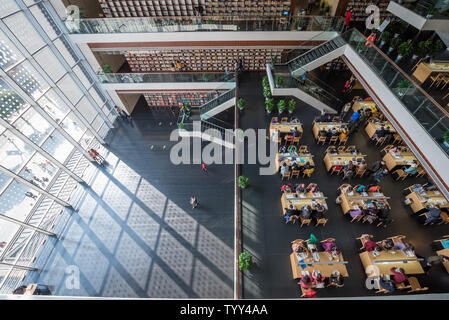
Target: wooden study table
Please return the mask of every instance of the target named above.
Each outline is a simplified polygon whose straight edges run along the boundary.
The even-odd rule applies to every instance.
[[[368,196],[363,196],[359,193],[353,191],[353,194],[343,193],[340,195],[342,202],[340,203],[343,213],[346,214],[350,212],[355,206],[359,206],[362,210],[368,200],[372,200],[383,201],[388,208],[391,208],[388,202],[388,198],[381,193],[367,192]]]
[[[438,251],[437,250],[437,255],[443,255],[447,257],[449,257],[449,249],[443,249]],[[442,263],[446,269],[449,274],[449,262],[442,262]]]
[[[427,79],[432,73],[448,73],[449,71],[449,62],[440,62],[432,64],[428,63],[420,63],[414,72],[413,75],[419,82],[424,83]]]
[[[302,194],[294,193],[283,193],[281,197],[281,202],[282,206],[283,214],[285,213],[285,209],[287,209],[289,204],[292,204],[295,209],[299,210],[303,207],[308,205],[311,206],[314,199],[316,203],[319,203],[324,206],[327,211],[328,208],[326,202],[326,198],[322,192],[318,192],[316,193],[300,193]],[[299,197],[294,197],[296,195]]]
[[[410,206],[414,213],[424,210],[426,206],[430,204],[434,205],[438,204],[440,208],[449,208],[449,203],[439,191],[425,191],[425,193],[420,195],[416,192],[412,192],[406,196],[406,199],[410,199],[412,202]]]
[[[388,128],[392,133],[396,133],[396,131],[394,127],[392,126],[390,122],[386,121],[378,123],[369,122],[365,128],[365,131],[369,137],[370,139],[374,135],[375,131],[379,129],[383,126],[385,127],[383,128]]]
[[[290,253],[290,259],[293,277],[293,279],[298,279],[302,277],[301,271],[308,271],[311,275],[314,270],[319,270],[324,277],[329,277],[333,272],[337,270],[344,277],[349,277],[348,273],[345,263],[335,263],[338,262],[345,262],[341,253],[340,253],[338,261],[336,259],[330,260],[327,252],[317,252],[320,258],[319,263],[310,265],[311,264],[307,264],[307,267],[303,269],[298,263],[299,262],[298,258],[295,253]],[[309,263],[315,261],[310,253],[309,256],[303,261]],[[332,263],[330,265],[325,262]]]
[[[393,156],[390,152],[386,152],[388,153],[382,159],[386,162],[386,166],[390,172],[392,170],[396,167],[399,166],[408,166],[410,161],[411,163],[413,160],[417,160],[413,153],[411,152],[401,152],[400,156],[398,157]],[[418,166],[417,170],[420,167]]]
[[[353,111],[355,112],[360,110],[360,109],[364,110],[368,108],[371,109],[372,113],[376,113],[372,111],[375,110],[377,110],[376,103],[373,101],[355,101],[352,106]]]
[[[343,166],[347,164],[347,162],[351,161],[355,164],[356,159],[359,159],[364,160],[364,156],[360,153],[356,155],[349,153],[344,153],[334,154],[326,153],[325,158],[324,156],[323,161],[325,165],[327,171],[329,171],[335,166]]]
[[[278,123],[276,124],[270,123],[270,136],[273,136],[276,130],[280,132],[280,134],[286,134],[291,133],[292,130],[296,127],[299,133],[300,131],[301,135],[303,133],[303,129],[301,123]]]
[[[321,129],[325,129],[327,131],[330,129],[336,128],[339,132],[341,131],[342,127],[348,128],[348,123],[342,122],[315,122],[313,126],[313,133],[316,140],[318,137],[318,133]]]
[[[388,275],[393,275],[390,269],[393,267],[398,267],[404,269],[405,274],[424,274],[424,271],[419,261],[416,261],[417,257],[415,256],[410,257],[405,254],[400,250],[396,250],[386,251],[382,250],[377,257],[374,257],[373,252],[364,252],[359,254],[361,260],[365,270],[366,276],[377,276],[381,274]]]
[[[278,172],[281,166],[281,162],[284,162],[289,166],[293,165],[292,164],[292,161],[295,161],[298,166],[304,166],[308,161],[310,165],[314,166],[313,155],[311,154],[286,153],[277,153],[276,156],[276,171]],[[292,160],[289,159],[291,156]],[[280,161],[280,159],[284,160]]]

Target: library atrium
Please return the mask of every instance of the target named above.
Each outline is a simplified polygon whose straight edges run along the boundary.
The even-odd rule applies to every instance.
[[[99,0],[0,0],[0,298],[36,295],[65,298],[242,299],[449,299],[449,11],[449,0]]]

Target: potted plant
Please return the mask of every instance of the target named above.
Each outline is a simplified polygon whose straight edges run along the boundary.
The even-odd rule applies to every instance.
[[[296,24],[297,26],[297,30],[299,31],[303,30],[302,29],[305,25],[305,23],[303,19],[298,19]]]
[[[249,184],[249,178],[248,178],[244,176],[239,176],[238,183],[239,183],[239,187],[243,189],[247,188]]]
[[[320,7],[320,11],[321,15],[325,10],[326,4],[323,0],[323,2],[321,2]]]
[[[280,76],[276,76],[275,79],[275,84],[277,88],[281,86],[282,86],[283,82],[283,78]]]
[[[264,76],[263,81],[262,79],[262,83],[263,87],[269,87],[269,80],[267,76]]]
[[[396,62],[400,61],[403,57],[406,57],[410,55],[412,50],[412,41],[410,40],[408,40],[401,43],[398,48],[398,55],[396,59]]]
[[[381,36],[381,40],[380,47],[383,47],[388,41],[389,43],[389,41],[391,37],[391,33],[387,31],[384,31]]]
[[[271,65],[274,66],[275,65],[277,61],[277,57],[276,56],[272,56],[271,59]]]
[[[239,269],[240,271],[244,271],[248,270],[252,267],[253,263],[252,255],[250,253],[246,252],[242,252],[239,256]]]
[[[113,72],[110,65],[108,64],[103,64],[102,67],[102,72],[105,73],[111,73]]]
[[[390,43],[390,47],[389,48],[388,53],[391,53],[393,50],[398,48],[402,42],[400,38],[393,38]]]
[[[422,57],[428,55],[430,44],[431,46],[431,41],[429,40],[425,40],[427,41],[421,41],[415,46],[414,55],[415,59],[420,56]]]
[[[295,109],[296,109],[296,101],[294,99],[290,99],[288,103],[288,104],[287,108],[289,113],[292,114]]]
[[[331,9],[331,6],[327,4],[325,8],[326,17],[327,15],[328,17]]]
[[[449,130],[447,130],[444,134],[443,139],[444,137],[444,142],[443,142],[446,147],[449,147]]]
[[[279,101],[277,105],[278,110],[279,114],[281,114],[286,110],[287,106],[285,100],[284,101],[283,99]]]
[[[184,123],[180,122],[179,124],[178,122],[178,129],[181,130],[186,130],[186,125]]]
[[[267,101],[271,96],[271,91],[269,87],[264,87],[263,94]]]
[[[207,73],[203,73],[202,77],[204,82],[208,82],[210,78],[210,75]]]
[[[444,46],[441,40],[436,40],[430,45],[429,50],[429,55],[432,57],[434,57],[434,55],[442,50]]]
[[[403,34],[406,30],[408,26],[408,23],[402,21],[397,23],[396,23],[393,28],[395,32],[394,34],[394,38],[396,38],[401,34]]]
[[[430,5],[427,11],[426,15],[426,19],[431,19],[433,17],[433,13],[435,10],[436,3],[434,3]]]
[[[273,112],[274,106],[274,98],[270,98],[265,101],[265,108],[267,112],[267,114],[271,114],[272,110]]]
[[[411,82],[409,80],[405,79],[403,80],[401,80],[397,85],[397,92],[399,96],[403,96],[405,93],[407,89],[411,84]]]
[[[237,105],[240,111],[242,111],[245,107],[246,104],[244,99],[243,98],[239,98],[237,102]]]

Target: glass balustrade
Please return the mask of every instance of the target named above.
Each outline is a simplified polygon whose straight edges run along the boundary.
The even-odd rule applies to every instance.
[[[449,19],[449,0],[420,0],[416,1],[402,0],[394,0],[399,4],[404,7],[418,14],[427,19]]]
[[[422,89],[403,71],[379,49],[375,46],[371,47],[365,46],[366,37],[356,30],[351,30],[341,35],[341,36],[359,55],[365,62],[390,89],[401,102],[404,107],[414,116],[417,121],[446,153],[449,154],[449,143],[444,140],[445,134],[449,135],[449,113],[442,107],[429,95]]]
[[[312,16],[286,17],[279,17],[262,19],[257,17],[229,16],[223,16],[221,17],[204,17],[200,18],[182,17],[160,18],[151,17],[133,18],[102,18],[66,20],[65,23],[69,33],[76,34],[97,34],[120,33],[154,33],[169,32],[216,31],[335,31],[339,32],[343,29],[344,17]]]
[[[235,77],[233,73],[190,73],[182,72],[180,73],[111,73],[99,74],[97,75],[100,82],[108,84],[109,83],[159,83],[182,82],[235,82]]]

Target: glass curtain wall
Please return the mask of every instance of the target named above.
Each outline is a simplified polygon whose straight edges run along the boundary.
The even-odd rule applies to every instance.
[[[99,146],[117,116],[111,102],[99,88],[97,81],[68,37],[58,26],[53,9],[48,1],[16,0],[1,0],[0,5],[0,293],[10,293],[19,286],[26,272],[33,269],[33,262],[46,238],[53,235],[52,230],[63,210],[71,210],[71,196],[83,179],[83,172],[91,165],[86,156],[86,149]]]

